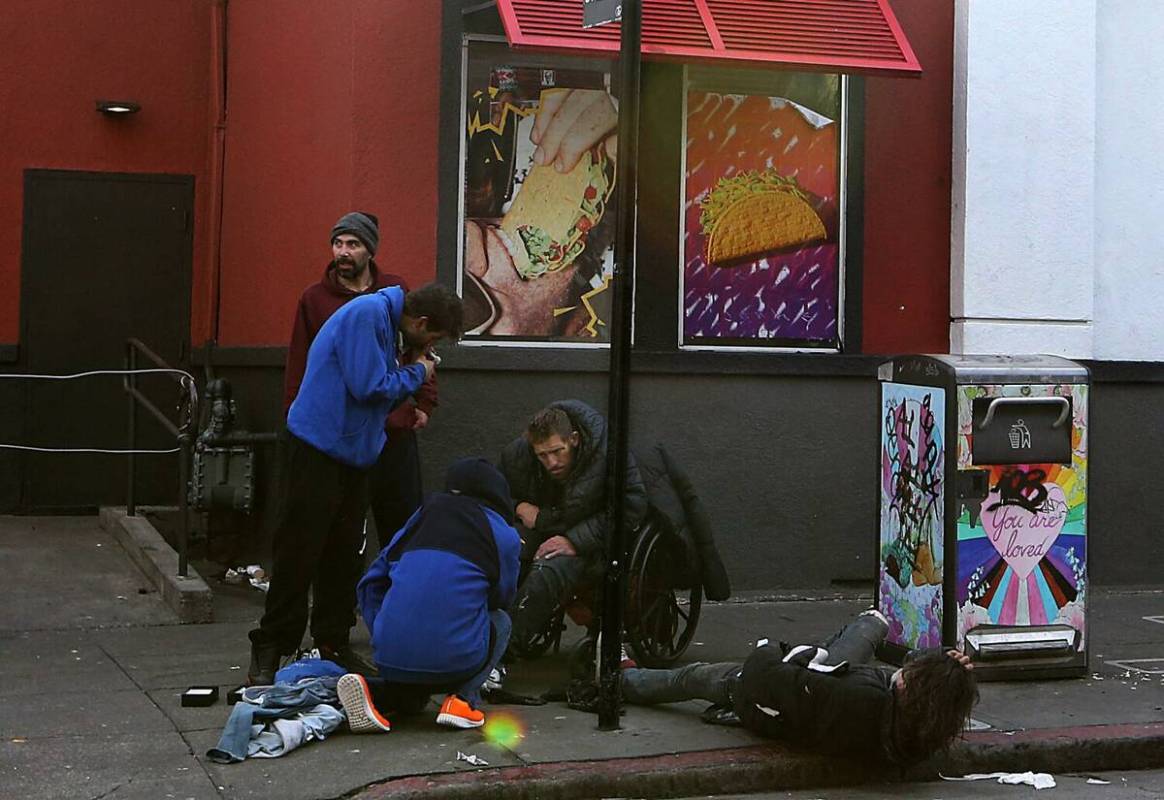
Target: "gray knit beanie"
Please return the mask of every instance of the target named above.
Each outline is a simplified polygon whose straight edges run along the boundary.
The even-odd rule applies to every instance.
[[[366,247],[373,256],[377,252],[379,240],[378,220],[375,215],[365,212],[354,211],[346,214],[340,218],[331,231],[331,241],[341,234],[349,234],[358,238]]]

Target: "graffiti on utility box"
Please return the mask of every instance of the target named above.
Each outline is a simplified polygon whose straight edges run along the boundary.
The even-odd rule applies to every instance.
[[[944,533],[945,391],[939,388],[883,383],[881,390],[882,403],[879,568],[879,607],[890,623],[889,642],[911,648],[941,646],[944,560]]]

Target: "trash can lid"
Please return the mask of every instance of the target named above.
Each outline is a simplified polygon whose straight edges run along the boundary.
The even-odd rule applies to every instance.
[[[955,383],[963,384],[1068,383],[1087,383],[1089,376],[1088,368],[1078,363],[1060,356],[1036,354],[1011,355],[975,354],[934,354],[901,356],[882,366],[891,366],[893,377],[901,377],[903,373],[916,372],[919,362],[928,362],[939,372],[952,376]]]

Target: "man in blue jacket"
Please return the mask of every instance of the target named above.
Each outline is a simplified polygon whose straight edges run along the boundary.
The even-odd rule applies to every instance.
[[[354,623],[355,588],[360,572],[360,551],[367,498],[367,474],[386,443],[385,420],[395,405],[415,393],[436,369],[428,350],[438,339],[459,336],[462,322],[461,300],[443,285],[431,284],[406,295],[400,287],[389,287],[353,299],[329,318],[312,342],[301,387],[287,415],[288,470],[279,524],[274,534],[272,578],[260,627],[251,631],[252,655],[247,681],[253,685],[271,683],[282,656],[296,652],[308,621],[308,594],[312,593],[311,633],[322,657],[344,665],[358,665],[361,661],[349,646],[350,629]],[[401,364],[399,353],[406,350],[418,354],[413,363]]]
[[[379,679],[353,674],[342,676],[337,689],[353,732],[389,731],[390,724],[385,714],[390,711],[413,712],[421,710],[432,694],[447,693],[436,722],[452,727],[471,728],[484,725],[484,715],[479,709],[481,687],[507,647],[511,624],[506,612],[516,592],[521,541],[513,525],[513,505],[506,479],[484,459],[462,459],[451,465],[446,477],[446,491],[429,496],[374,562],[358,585],[359,608],[372,635],[373,657],[379,672]]]

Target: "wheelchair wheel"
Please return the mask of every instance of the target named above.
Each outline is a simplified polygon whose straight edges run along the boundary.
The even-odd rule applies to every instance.
[[[701,584],[695,580],[688,589],[676,588],[676,577],[687,571],[683,561],[685,556],[675,539],[658,526],[649,526],[635,543],[629,564],[628,592],[625,620],[628,642],[640,666],[659,669],[671,665],[686,651],[694,636],[700,613],[703,593]]]

